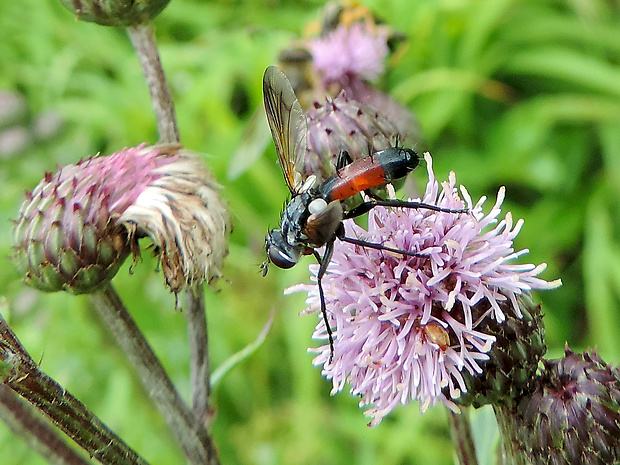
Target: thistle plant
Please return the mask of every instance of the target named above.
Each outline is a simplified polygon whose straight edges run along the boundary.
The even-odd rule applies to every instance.
[[[467,413],[489,405],[497,420],[501,441],[498,464],[603,464],[620,462],[620,376],[600,345],[616,338],[610,308],[617,303],[604,285],[618,288],[615,233],[618,124],[616,44],[620,38],[609,19],[618,16],[611,2],[463,2],[456,6],[413,1],[404,12],[387,2],[382,15],[401,13],[399,24],[409,27],[408,40],[357,2],[327,4],[320,17],[278,57],[306,113],[305,174],[333,175],[343,149],[355,160],[399,144],[422,153],[424,148],[415,107],[441,167],[452,167],[470,190],[457,186],[454,172],[443,182],[436,180],[430,155],[425,158],[428,182],[419,202],[463,212],[375,207],[362,219],[344,221],[344,235],[378,245],[376,249],[337,240],[323,283],[335,352],[327,344],[328,329],[319,313],[318,265],[311,266],[309,282],[293,285],[284,292],[307,294],[307,313],[318,320],[310,353],[334,396],[345,390],[355,396],[373,428],[363,432],[337,418],[338,401],[325,408],[314,393],[306,398],[308,410],[282,403],[272,416],[257,408],[262,399],[289,390],[301,396],[313,387],[300,373],[287,369],[288,354],[268,354],[273,366],[241,372],[221,404],[216,433],[231,450],[218,449],[211,430],[217,411],[210,394],[216,378],[258,346],[266,334],[211,373],[205,303],[211,284],[222,290],[217,316],[231,326],[214,331],[218,356],[230,348],[262,306],[279,306],[263,280],[259,292],[252,288],[262,233],[255,220],[270,200],[271,165],[223,191],[199,154],[183,146],[170,91],[157,49],[152,22],[170,1],[60,0],[78,19],[125,29],[143,69],[156,117],[158,139],[139,144],[129,136],[101,155],[78,153],[56,170],[48,161],[32,183],[19,211],[15,205],[11,257],[26,285],[41,291],[84,295],[97,313],[86,324],[102,321],[130,363],[131,375],[158,410],[188,464],[215,464],[236,454],[239,462],[327,463],[339,460],[333,449],[347,443],[360,457],[346,456],[346,461],[377,461],[383,452],[375,443],[381,434],[398,439],[420,433],[412,424],[397,432],[409,411],[447,410],[459,464],[474,464],[478,461]],[[241,3],[190,2],[184,12],[217,14],[192,17],[175,8],[166,37],[200,44],[187,55],[168,50],[178,65],[186,59],[194,70],[175,73],[174,95],[191,101],[200,117],[184,115],[184,134],[209,134],[221,150],[244,121],[227,117],[228,80],[248,84],[248,97],[276,55],[237,56],[239,43],[254,51],[266,34],[260,18],[271,28],[291,29],[291,5],[275,10],[253,1],[250,20]],[[53,377],[43,356],[27,350],[10,327],[0,315],[0,417],[50,463],[77,464],[91,463],[144,464],[145,442],[126,442]],[[187,318],[190,381],[176,386],[131,314],[137,309],[123,302],[113,285],[134,278],[121,270],[129,259],[136,270],[148,253],[156,256],[159,283],[174,295],[175,303],[148,311]],[[557,222],[565,233],[554,237],[548,260],[585,269],[587,288],[573,291],[604,317],[584,320],[600,349],[549,355],[544,323],[555,331],[557,320],[549,320],[537,292],[560,297],[573,286],[571,273],[562,273],[564,288],[536,257],[531,265],[515,240],[552,243],[544,230]],[[56,54],[36,76],[49,76],[51,89],[83,64],[78,53],[26,53],[36,34],[53,43],[60,38],[28,21],[27,3],[16,8],[20,54],[3,47],[2,59],[11,63],[23,53],[31,62],[15,67],[20,96],[47,101],[52,93],[29,75],[43,56]],[[0,92],[0,157],[13,159],[44,140],[11,95]],[[231,249],[237,287],[231,292],[225,269],[232,215],[242,232]],[[561,208],[539,202],[530,210],[528,200],[558,191]],[[0,311],[12,325],[9,308],[22,312],[22,299],[0,300]],[[386,462],[424,461],[428,452],[417,449],[408,456],[386,456]],[[238,175],[253,161],[246,144],[230,165],[241,165]],[[115,76],[131,68],[123,65],[105,63],[105,71]],[[320,445],[312,447],[313,420],[321,423]],[[56,124],[51,141],[64,151],[61,126]],[[389,186],[368,196],[404,197]],[[290,325],[282,325],[291,344],[303,345]],[[87,58],[92,65],[101,50],[88,43]],[[243,325],[236,324],[231,302],[239,303]],[[505,212],[505,203],[515,207],[526,223]],[[256,411],[257,422],[239,420],[244,411]],[[265,141],[251,145],[255,157],[264,152]],[[493,192],[493,201],[477,200],[481,192]],[[67,30],[84,27],[67,16]],[[276,442],[291,444],[293,460]],[[213,48],[222,52],[202,56],[195,51]],[[231,215],[222,195],[230,198],[235,211]],[[70,80],[79,93],[91,88]],[[126,404],[132,415],[152,419]],[[289,439],[297,429],[303,445]],[[198,100],[206,87],[210,102]],[[131,95],[132,115],[140,110]],[[199,35],[206,22],[214,30]],[[572,324],[570,338],[582,329]],[[16,174],[8,168],[3,182]],[[539,50],[525,50],[539,40]],[[464,135],[477,142],[464,145]]]
[[[376,88],[376,83],[386,72],[385,62],[390,51],[390,45],[394,45],[399,39],[399,34],[377,20],[368,9],[360,5],[343,6],[337,9],[328,5],[325,9],[320,35],[308,37],[304,42],[312,57],[312,65],[319,81],[315,86],[322,90],[314,90],[315,100],[322,101],[315,96],[325,93],[334,97],[342,91],[349,99],[363,103],[373,108],[396,126],[401,142],[414,146],[421,142],[421,131],[414,114],[386,93]]]
[[[368,231],[351,221],[345,223],[346,236],[416,254],[412,257],[342,242],[337,245],[323,281],[330,324],[336,335],[332,361],[329,344],[316,348],[315,364],[323,366],[323,375],[333,382],[332,394],[350,384],[352,395],[361,397],[360,406],[372,405],[366,412],[374,427],[399,404],[418,401],[422,411],[440,402],[456,411],[459,398],[468,392],[465,375],[476,376],[485,370],[497,338],[486,328],[494,321],[499,327],[509,319],[522,319],[520,299],[534,289],[550,289],[560,286],[560,281],[547,282],[537,277],[546,267],[511,263],[528,251],[514,251],[512,243],[522,226],[522,221],[513,222],[510,214],[498,221],[505,190],[500,190],[495,204],[486,216],[482,210],[484,198],[474,204],[466,190],[461,188],[462,199],[458,194],[454,173],[441,189],[433,174],[431,157],[426,155],[429,179],[423,199],[414,200],[452,210],[467,208],[469,215],[418,209],[386,209],[378,206],[369,213]],[[287,291],[308,291],[309,313],[318,312],[319,296],[316,284],[294,286]],[[313,336],[319,340],[327,340],[326,325],[320,321]],[[319,266],[311,265],[311,272],[315,277]],[[539,358],[535,358],[529,362],[536,368]]]
[[[194,464],[219,464],[217,451],[208,432],[210,383],[205,314],[202,284],[214,282],[220,276],[231,226],[226,206],[217,192],[219,187],[198,156],[181,147],[174,110],[155,43],[152,27],[145,25],[169,3],[158,1],[128,5],[117,2],[67,2],[79,18],[105,25],[127,26],[149,85],[160,134],[159,144],[125,149],[108,156],[90,157],[59,169],[56,174],[48,173],[35,189],[28,193],[14,225],[14,261],[28,285],[47,292],[64,290],[74,294],[89,294],[96,309],[121,346],[185,454],[188,462]],[[138,260],[144,237],[149,237],[160,260],[166,286],[176,294],[186,291],[193,393],[192,409],[186,405],[157,357],[111,285],[111,281],[130,253]],[[35,406],[75,442],[102,463],[147,463],[84,406],[49,377],[41,372],[5,322],[1,319],[2,383],[15,393],[6,392],[3,404],[23,426],[33,422],[28,412],[10,397],[17,394]],[[55,460],[70,463],[78,457],[61,457],[56,433],[40,425],[31,437]]]

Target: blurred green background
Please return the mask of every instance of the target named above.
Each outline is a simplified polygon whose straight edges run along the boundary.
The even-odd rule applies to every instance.
[[[562,289],[535,295],[543,304],[550,357],[561,356],[566,340],[576,351],[594,345],[606,362],[620,362],[616,331],[620,328],[620,244],[620,2],[613,0],[392,0],[363,2],[409,39],[392,59],[385,83],[391,94],[417,113],[432,153],[437,177],[444,180],[451,169],[475,200],[484,194],[493,199],[500,185],[508,187],[504,209],[526,220],[515,247],[531,249],[523,261],[550,264],[542,278],[564,280]],[[182,140],[188,148],[201,152],[221,184],[235,223],[224,278],[207,296],[211,356],[214,368],[254,340],[273,309],[276,319],[265,343],[252,357],[234,368],[213,391],[217,414],[213,432],[224,464],[450,464],[452,453],[444,410],[439,406],[420,416],[416,404],[398,409],[373,430],[348,392],[329,397],[330,385],[312,365],[308,352],[316,316],[297,316],[304,307],[303,295],[282,296],[284,288],[308,279],[305,264],[285,272],[273,268],[265,279],[259,273],[265,232],[276,224],[287,194],[272,146],[236,180],[228,177],[232,154],[242,141],[242,133],[255,109],[262,105],[262,72],[317,14],[322,1],[222,1],[174,0],[155,21],[162,59],[174,97]],[[148,92],[137,60],[125,31],[77,21],[55,0],[0,1],[0,88],[23,97],[25,107],[0,130],[0,294],[8,300],[4,315],[43,370],[79,398],[153,465],[182,463],[182,455],[136,377],[85,297],[39,293],[24,287],[7,257],[11,251],[11,227],[26,190],[32,189],[46,172],[98,152],[105,154],[157,138]],[[189,398],[188,355],[184,320],[148,252],[130,274],[128,263],[113,282],[185,397]],[[0,423],[0,455],[3,465],[45,463],[30,448]],[[411,175],[423,183],[425,169]],[[489,427],[478,418],[476,428]],[[480,437],[493,437],[481,428]]]

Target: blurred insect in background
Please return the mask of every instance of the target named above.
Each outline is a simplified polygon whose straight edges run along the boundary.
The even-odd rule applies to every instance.
[[[288,78],[307,118],[311,133],[309,145],[316,155],[305,158],[306,170],[310,174],[322,169],[324,177],[333,174],[333,167],[341,150],[346,150],[353,160],[368,156],[368,139],[373,143],[371,153],[391,147],[390,136],[398,133],[401,141],[408,146],[418,147],[422,140],[420,125],[410,110],[377,88],[385,75],[387,57],[393,66],[398,54],[403,48],[397,46],[404,41],[404,35],[381,23],[365,5],[349,2],[328,2],[321,11],[318,18],[305,26],[302,38],[294,40],[278,54],[279,66]],[[228,177],[233,180],[246,172],[264,152],[269,143],[269,131],[261,109],[252,114],[241,137],[239,145],[230,158]],[[347,131],[338,131],[339,127],[348,129],[356,123],[352,119],[361,105],[367,115],[378,115],[374,121],[365,122],[363,144],[351,143]],[[312,136],[326,130],[333,130],[332,140]],[[354,52],[363,50],[363,57],[357,57]],[[323,164],[331,155],[333,160]]]
[[[270,262],[280,268],[287,269],[297,264],[302,255],[313,254],[319,263],[317,278],[322,314],[327,331],[332,355],[334,350],[333,336],[328,320],[322,284],[322,280],[332,256],[336,239],[361,246],[414,257],[424,256],[417,253],[398,249],[345,236],[343,221],[363,215],[376,206],[415,208],[424,208],[436,211],[462,213],[466,210],[448,210],[432,205],[395,199],[383,199],[371,193],[369,189],[403,178],[419,165],[419,157],[415,151],[397,146],[373,153],[364,158],[353,160],[346,151],[340,151],[333,176],[325,178],[319,173],[305,175],[305,159],[308,153],[307,140],[308,130],[306,116],[287,78],[279,68],[273,66],[266,69],[263,82],[264,105],[285,182],[292,196],[281,215],[280,228],[271,230],[266,237],[267,260],[262,266],[265,275]],[[347,208],[345,201],[363,192],[369,195],[354,208]],[[322,257],[316,249],[325,247]]]

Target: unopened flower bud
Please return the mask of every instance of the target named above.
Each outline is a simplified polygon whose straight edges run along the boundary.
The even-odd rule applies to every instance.
[[[75,14],[79,20],[94,22],[100,25],[122,27],[146,23],[154,18],[166,7],[170,0],[140,0],[136,1],[118,0],[61,0],[61,2],[67,9]]]
[[[529,293],[524,293],[517,299],[521,316],[517,316],[509,303],[503,301],[499,304],[507,320],[501,323],[494,319],[484,319],[485,306],[475,306],[472,310],[474,320],[482,320],[479,330],[496,338],[491,350],[487,354],[490,359],[480,364],[481,372],[477,373],[463,372],[463,377],[467,390],[454,400],[458,405],[480,407],[484,405],[510,401],[519,397],[522,393],[530,390],[535,381],[539,363],[547,349],[544,339],[545,334],[541,306],[534,303]]]
[[[521,454],[528,464],[536,465],[611,464],[620,461],[620,374],[617,368],[610,367],[593,351],[587,351],[583,354],[573,353],[567,346],[564,358],[544,362],[544,368],[536,382],[535,391],[530,395],[525,395],[514,411],[503,409],[504,442],[509,441],[515,455]]]

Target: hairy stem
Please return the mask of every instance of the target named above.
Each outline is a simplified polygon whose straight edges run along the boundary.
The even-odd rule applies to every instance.
[[[203,285],[196,285],[186,292],[186,315],[188,326],[188,338],[190,349],[190,375],[191,379],[193,412],[194,417],[199,424],[205,426],[209,425],[211,416],[210,405],[210,365],[208,349],[207,323],[205,311]]]
[[[165,420],[176,439],[183,449],[189,462],[196,465],[213,464],[219,464],[219,459],[213,443],[204,428],[197,424],[191,412],[179,395],[162,365],[117,294],[112,287],[108,286],[102,293],[91,295],[96,308],[102,318],[136,370],[146,390]]]
[[[175,113],[174,105],[172,101],[157,47],[154,32],[154,27],[150,24],[140,24],[126,28],[140,62],[148,85],[155,114],[160,139],[159,143],[180,143],[180,138]]]
[[[450,425],[451,435],[452,440],[458,460],[459,465],[477,465],[477,459],[468,416],[466,411],[461,413],[456,413],[447,409],[448,421]]]
[[[48,422],[42,419],[40,415],[5,384],[0,384],[0,419],[5,422],[14,433],[24,438],[28,445],[51,464],[58,465],[88,465],[89,461],[69,446],[61,436],[57,429],[53,428]]]
[[[0,380],[7,387],[33,405],[89,454],[103,464],[138,465],[147,465],[147,462],[128,446],[78,400],[55,381],[39,369],[37,364],[25,350],[4,319],[0,315]]]
[[[523,452],[520,452],[515,440],[517,428],[522,428],[522,425],[515,423],[514,417],[511,413],[509,404],[499,404],[493,406],[500,433],[502,445],[502,455],[503,465],[527,465],[529,461]]]

